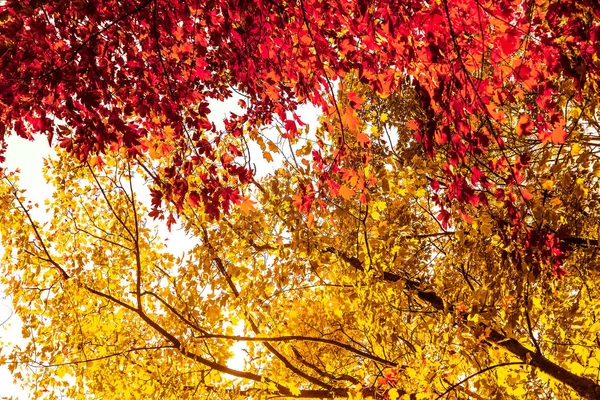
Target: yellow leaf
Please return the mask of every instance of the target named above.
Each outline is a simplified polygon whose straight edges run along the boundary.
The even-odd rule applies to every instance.
[[[387,393],[390,400],[397,400],[399,397],[399,393],[397,389],[395,388],[393,388],[389,390],[388,393]]]
[[[590,328],[590,332],[591,334],[595,334],[599,332],[600,332],[600,321],[596,321]]]
[[[377,210],[382,211],[386,209],[386,203],[383,201],[379,201],[374,204],[374,205]]]
[[[67,371],[67,367],[65,366],[59,366],[56,370],[54,374],[60,378],[62,378],[66,375]]]
[[[416,190],[415,195],[417,197],[425,197],[426,193],[427,194],[426,190],[422,187],[421,187]]]
[[[542,183],[542,187],[544,190],[551,191],[554,187],[554,181],[549,179],[549,180],[544,181],[543,185]]]
[[[165,127],[164,127],[163,131],[166,137],[169,138],[172,136],[175,131],[174,130],[171,126],[167,126]]]
[[[599,177],[600,177],[600,160],[599,162],[595,162],[593,166],[593,172],[594,176]]]
[[[550,204],[554,207],[555,207],[559,206],[562,202],[562,201],[557,195],[550,200]]]
[[[573,362],[570,366],[569,371],[577,375],[581,375],[586,371],[586,367],[577,362]]]
[[[295,396],[299,396],[301,393],[301,391],[296,387],[292,385],[290,385],[289,388],[291,393]]]
[[[275,143],[273,141],[269,140],[268,142],[267,140],[267,144],[269,151],[276,153],[279,153],[279,149]]]

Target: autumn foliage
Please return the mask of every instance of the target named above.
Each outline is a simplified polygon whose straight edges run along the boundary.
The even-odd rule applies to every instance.
[[[0,2],[0,143],[10,134],[28,138],[44,134],[57,153],[47,164],[46,175],[56,190],[47,204],[48,221],[36,221],[15,173],[3,171],[0,193],[4,283],[30,342],[0,357],[37,398],[87,398],[262,398],[266,397],[424,399],[461,398],[600,398],[599,217],[599,151],[600,7],[596,0],[288,1],[10,1]],[[163,234],[180,228],[193,245],[182,255],[172,253]],[[226,101],[237,106],[220,122],[210,112]],[[299,116],[308,105],[321,112],[317,124]]]

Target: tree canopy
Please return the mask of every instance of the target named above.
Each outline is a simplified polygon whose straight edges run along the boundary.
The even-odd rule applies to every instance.
[[[46,162],[45,175],[55,189],[45,205],[48,221],[36,221],[16,173],[2,170],[0,230],[4,252],[0,277],[22,322],[27,344],[0,354],[0,359],[36,398],[318,398],[445,399],[600,398],[600,257],[597,253],[600,228],[599,81],[600,6],[594,1],[330,1],[310,0],[288,1],[9,1],[0,4],[0,143],[9,135],[45,135],[57,153]],[[180,226],[192,245],[183,255],[170,252],[167,230]],[[214,103],[235,98],[241,111],[229,112],[221,126],[208,116]],[[307,103],[322,111],[315,128],[307,126],[297,110]],[[269,174],[256,175],[256,163],[274,166]]]

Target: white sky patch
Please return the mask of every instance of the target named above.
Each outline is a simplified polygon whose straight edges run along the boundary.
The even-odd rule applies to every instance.
[[[7,138],[8,148],[6,155],[6,161],[3,166],[8,170],[20,169],[20,187],[27,189],[26,198],[34,203],[38,203],[39,207],[31,209],[33,216],[40,222],[48,219],[45,214],[44,199],[51,197],[53,189],[45,180],[42,171],[44,158],[49,156],[52,151],[45,137],[38,136],[33,142],[13,135]],[[9,297],[2,295],[0,299],[0,322],[7,320],[0,328],[0,341],[1,345],[0,354],[6,355],[10,350],[10,345],[22,345],[26,342],[21,333],[22,325],[21,320],[12,311],[12,303]],[[12,397],[20,399],[24,399],[29,397],[26,391],[22,390],[14,381],[6,365],[0,365],[0,399]],[[4,288],[0,287],[2,293]]]
[[[230,368],[241,371],[245,370],[245,363],[247,359],[247,355],[246,351],[248,347],[247,348],[246,342],[241,341],[237,341],[231,346],[231,350],[234,355],[231,359],[228,360],[227,365]],[[244,322],[240,321],[233,329],[234,335],[239,336],[244,336]]]

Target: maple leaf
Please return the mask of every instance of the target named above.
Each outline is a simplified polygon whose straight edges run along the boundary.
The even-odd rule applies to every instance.
[[[526,188],[522,187],[518,188],[520,189],[521,196],[526,200],[532,200],[534,197]]]
[[[256,210],[255,204],[256,206],[256,202],[252,200],[249,196],[244,197],[244,198],[239,205],[240,206],[240,210],[246,215],[247,215],[252,211]]]
[[[285,123],[285,128],[287,132],[287,136],[290,138],[296,137],[298,132],[297,129],[296,123],[292,120],[287,120]]]
[[[347,127],[351,132],[355,132],[360,124],[360,121],[356,115],[354,110],[352,107],[348,106],[342,116],[342,121],[343,125]]]
[[[361,132],[359,132],[356,137],[359,144],[363,145],[361,146],[366,146],[371,143],[371,141],[369,137],[370,136],[365,133]]]
[[[554,144],[561,144],[565,143],[566,138],[568,134],[563,127],[559,126],[553,129],[550,140]]]
[[[441,222],[442,226],[443,229],[447,229],[449,224],[450,217],[451,217],[450,213],[446,210],[441,210],[438,214],[437,219]]]
[[[189,194],[187,199],[189,204],[194,207],[197,207],[200,203],[201,199],[199,194],[195,191],[191,191]]]
[[[264,151],[263,154],[263,158],[268,162],[273,162],[273,158],[270,152],[266,151]]]
[[[339,195],[343,198],[343,199],[348,200],[353,196],[355,192],[350,188],[342,184],[338,190]]]
[[[364,103],[364,99],[358,96],[356,92],[351,92],[347,95],[350,103],[350,107],[354,109],[358,110],[362,109],[362,104]]]

